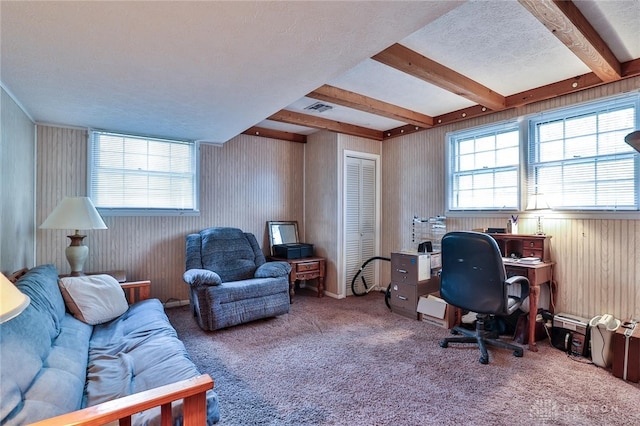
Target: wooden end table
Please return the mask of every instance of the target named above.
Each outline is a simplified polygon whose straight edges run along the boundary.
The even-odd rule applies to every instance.
[[[87,275],[94,275],[105,274],[114,277],[120,284],[125,294],[125,296],[129,304],[132,304],[139,301],[149,299],[150,297],[150,291],[151,283],[149,280],[131,281],[127,281],[125,270],[111,270],[113,271],[91,272],[84,273]],[[58,277],[67,277],[72,276],[69,274],[63,274]]]
[[[273,257],[269,260],[287,262],[292,267],[289,276],[289,286],[290,302],[293,303],[293,298],[295,294],[295,285],[298,280],[308,280],[318,278],[318,297],[321,298],[324,296],[324,280],[326,268],[325,262],[325,258],[321,257],[310,257],[294,259],[289,259]]]

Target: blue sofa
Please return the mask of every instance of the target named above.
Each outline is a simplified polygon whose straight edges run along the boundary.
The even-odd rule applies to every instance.
[[[0,325],[0,424],[5,425],[22,425],[56,416],[161,386],[196,377],[200,375],[168,320],[161,303],[156,299],[143,300],[129,306],[125,313],[114,319],[101,324],[91,325],[77,319],[65,309],[65,302],[58,285],[58,273],[54,265],[41,265],[30,270],[16,282],[16,286],[31,299],[28,307],[17,317]],[[207,425],[219,421],[218,399],[211,388],[206,395],[206,407]],[[144,411],[131,417],[133,425],[157,424],[160,408]],[[174,406],[174,424],[182,424],[181,402]]]
[[[190,303],[193,314],[202,329],[211,331],[265,318],[276,316],[288,313],[290,308],[289,279],[290,265],[286,262],[267,262],[253,234],[244,232],[238,228],[222,227],[206,228],[198,233],[186,235],[186,271],[182,277],[190,288]]]

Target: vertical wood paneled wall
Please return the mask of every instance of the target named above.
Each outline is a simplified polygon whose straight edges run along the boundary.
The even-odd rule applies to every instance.
[[[185,235],[211,226],[233,226],[255,234],[265,253],[268,253],[266,220],[297,220],[302,224],[304,144],[240,135],[221,147],[202,145],[200,155],[200,216],[134,217],[104,216],[108,230],[87,231],[85,243],[89,248],[89,257],[85,265],[85,271],[126,270],[128,279],[150,279],[152,283],[152,296],[167,301],[188,299],[186,284],[182,280],[185,262]],[[40,224],[64,196],[86,195],[87,130],[42,126],[38,126],[38,173],[36,221]],[[68,244],[67,231],[37,230],[37,263],[54,263],[61,272],[70,271],[63,250]]]
[[[300,231],[328,252],[322,254],[338,260],[337,246],[339,239],[341,211],[338,171],[342,146],[338,138],[326,137],[310,138],[305,161],[305,145],[241,135],[221,147],[203,146],[201,154],[201,214],[197,217],[105,217],[109,230],[88,232],[87,244],[91,248],[86,270],[125,269],[131,279],[152,279],[152,294],[164,301],[188,298],[181,276],[184,266],[184,238],[186,234],[210,226],[235,226],[255,233],[264,248],[267,243],[265,221],[270,220],[297,220],[302,226],[307,220],[308,232]],[[544,218],[544,230],[552,236],[551,248],[558,288],[557,310],[587,317],[609,312],[619,318],[640,317],[640,296],[638,280],[640,265],[636,251],[640,235],[640,225],[637,219],[573,219],[553,215]],[[411,221],[414,215],[429,217],[445,213],[445,139],[448,132],[503,120],[639,89],[640,78],[634,78],[547,101],[382,142],[382,238],[381,255],[389,255],[391,251],[411,247]],[[36,221],[39,225],[63,196],[86,194],[86,130],[38,126],[38,163]],[[54,262],[63,272],[69,270],[63,251],[68,243],[63,231],[37,230],[36,263]],[[508,216],[480,217],[469,215],[448,218],[448,230],[505,226]],[[520,233],[534,232],[535,217],[521,218]],[[345,141],[345,149],[369,150],[371,145]],[[389,281],[389,265],[382,265],[382,282]]]
[[[572,219],[553,214],[543,218],[544,231],[551,236],[551,254],[556,264],[554,275],[558,288],[556,310],[589,318],[599,314],[610,313],[621,319],[632,317],[640,319],[640,248],[640,213],[638,219]],[[528,106],[517,110],[510,110],[448,126],[433,129],[383,142],[383,247],[381,255],[389,255],[391,251],[413,247],[411,240],[411,219],[415,215],[428,217],[445,214],[445,148],[447,132],[500,121],[640,89],[640,78],[634,78]],[[458,216],[447,218],[448,230],[460,230],[493,227],[504,227],[508,218],[506,214],[493,217]],[[523,215],[518,233],[534,233],[536,228],[536,219],[531,215]],[[383,279],[388,283],[389,273],[387,268]]]
[[[33,214],[35,203],[35,125],[14,101],[4,89],[0,88],[1,103],[0,108],[0,168],[1,172],[0,187],[0,271],[8,274],[25,267],[31,267],[35,265],[35,230]]]
[[[313,244],[315,254],[326,258],[326,269],[325,284],[326,294],[335,297],[339,294],[337,284],[337,259],[339,258],[338,243],[340,239],[339,212],[341,208],[338,197],[338,187],[337,134],[330,132],[322,131],[308,136],[307,140],[305,158],[305,226],[304,241]]]
[[[373,140],[324,131],[311,134],[307,140],[305,158],[305,237],[307,242],[313,243],[316,255],[326,257],[326,269],[325,288],[326,294],[335,297],[344,297],[346,293],[339,280],[342,269],[343,195],[343,159],[344,151],[348,150],[376,154],[381,154],[381,143]]]

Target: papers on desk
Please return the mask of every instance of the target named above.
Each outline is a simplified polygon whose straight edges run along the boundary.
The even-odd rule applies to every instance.
[[[519,258],[503,257],[503,262],[506,264],[520,264],[531,265],[538,264],[542,263],[541,259],[537,257],[527,257]]]

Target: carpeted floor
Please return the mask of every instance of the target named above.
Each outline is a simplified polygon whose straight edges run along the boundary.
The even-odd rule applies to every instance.
[[[298,292],[289,314],[214,332],[205,332],[199,329],[187,306],[167,310],[167,314],[199,369],[213,377],[220,400],[222,425],[539,425],[640,425],[640,385],[622,381],[582,358],[571,358],[542,340],[538,353],[526,351],[523,358],[514,357],[511,351],[489,348],[490,365],[480,365],[477,346],[453,345],[446,349],[439,347],[438,340],[450,334],[447,330],[391,313],[386,307],[382,293],[344,299],[316,298],[314,294],[303,289]]]

